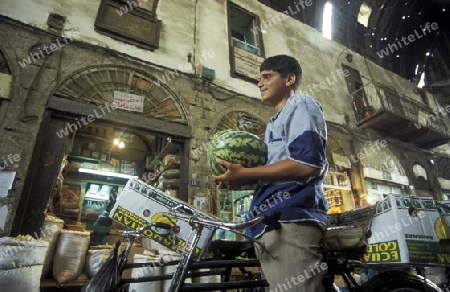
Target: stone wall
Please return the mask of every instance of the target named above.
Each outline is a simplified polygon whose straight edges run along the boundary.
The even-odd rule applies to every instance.
[[[4,233],[9,234],[16,210],[35,150],[35,144],[40,134],[47,102],[59,85],[76,72],[105,65],[124,66],[146,72],[156,80],[165,78],[161,85],[177,96],[181,107],[186,111],[188,124],[191,129],[190,152],[189,162],[188,177],[199,182],[198,186],[189,186],[189,199],[198,196],[208,196],[208,211],[217,211],[214,186],[206,165],[205,145],[209,138],[213,135],[222,119],[233,112],[243,111],[266,123],[273,112],[269,105],[261,103],[255,83],[231,76],[230,49],[226,0],[211,1],[207,0],[189,1],[168,0],[160,1],[155,14],[162,24],[159,48],[152,52],[100,34],[93,28],[100,1],[85,0],[72,2],[30,0],[10,3],[1,7],[0,30],[0,50],[5,57],[13,77],[10,100],[3,100],[0,106],[0,158],[18,154],[21,160],[11,165],[11,169],[17,171],[17,176],[8,198],[0,198],[0,206],[8,206],[8,216]],[[370,92],[372,81],[395,88],[412,100],[421,102],[419,96],[413,93],[414,84],[376,65],[344,47],[323,37],[320,32],[291,18],[287,18],[272,24],[262,36],[266,57],[277,54],[291,54],[299,60],[303,69],[303,78],[300,90],[309,92],[322,104],[329,127],[329,136],[338,142],[345,156],[350,157],[363,151],[366,142],[385,139],[391,151],[413,185],[412,160],[419,162],[429,171],[431,188],[438,199],[442,194],[437,179],[436,165],[430,164],[430,159],[437,155],[417,148],[373,131],[357,128],[351,98],[344,79],[336,74],[343,64],[359,70],[363,82]],[[30,51],[39,52],[39,43],[56,43],[64,38],[71,39],[69,43],[50,54],[38,58],[26,66],[19,65],[29,56]],[[255,1],[234,0],[236,4],[258,16],[263,21],[280,14]],[[363,166],[359,161],[350,165],[354,196],[364,196],[367,192],[363,176]],[[52,12],[66,18],[62,35],[52,33],[47,24],[48,17]],[[201,66],[215,70],[215,78],[211,84],[198,77]],[[426,96],[432,110],[438,107],[431,96]],[[448,146],[440,146],[441,153],[448,153]],[[353,56],[351,62],[344,57],[348,54]]]
[[[5,233],[9,233],[14,215],[18,203],[35,149],[35,143],[41,129],[47,102],[59,85],[76,72],[87,69],[105,65],[124,66],[148,73],[153,76],[164,75],[167,69],[141,61],[111,50],[81,43],[74,43],[49,56],[40,60],[35,64],[27,66],[22,69],[18,63],[20,59],[13,53],[22,50],[26,51],[40,40],[46,40],[50,41],[56,37],[43,31],[20,24],[13,21],[7,21],[0,24],[1,28],[5,33],[5,41],[1,49],[9,63],[14,77],[13,89],[10,100],[2,103],[1,110],[5,115],[0,132],[0,158],[9,154],[20,154],[20,161],[11,165],[9,169],[17,171],[16,181],[8,197],[0,200],[0,205],[7,205],[9,210]],[[265,121],[272,115],[271,107],[245,95],[237,94],[224,88],[213,85],[207,87],[196,75],[183,73],[178,75],[164,85],[168,90],[177,96],[186,112],[192,135],[190,142],[191,147],[190,151],[200,150],[199,155],[189,158],[189,178],[197,177],[199,185],[189,187],[189,195],[191,199],[195,196],[208,196],[208,208],[212,211],[214,204],[213,193],[215,186],[213,186],[211,176],[206,164],[206,153],[204,146],[215,131],[221,118],[234,111],[242,111],[255,116]],[[71,109],[66,109],[69,114]]]

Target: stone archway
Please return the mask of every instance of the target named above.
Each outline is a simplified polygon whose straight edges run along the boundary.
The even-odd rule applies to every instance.
[[[408,185],[409,181],[406,172],[404,168],[398,159],[387,146],[387,142],[383,140],[377,140],[364,143],[359,150],[359,154],[358,152],[353,159],[359,159],[364,168],[365,176],[371,176],[372,178],[389,181],[399,184]]]
[[[376,140],[363,143],[353,159],[360,160],[361,163],[365,186],[367,193],[367,201],[369,205],[373,205],[377,202],[383,200],[386,196],[391,194],[404,195],[408,193],[410,181],[404,167],[394,153],[389,148],[389,146],[385,140]]]
[[[186,111],[180,99],[166,86],[160,83],[152,76],[137,69],[123,66],[118,66],[106,65],[87,68],[73,74],[64,81],[54,92],[54,96],[85,102],[97,105],[102,105],[113,102],[115,91],[138,95],[144,97],[143,109],[143,113],[136,113],[148,117],[152,117],[166,121],[184,124],[188,124]]]
[[[218,132],[222,130],[230,129],[243,130],[247,131],[258,136],[262,139],[264,139],[266,125],[261,119],[247,112],[243,111],[232,111],[223,115],[217,123],[215,129],[214,133]]]
[[[335,169],[334,170],[338,171],[346,168],[350,168],[350,162],[348,158],[347,156],[346,158],[345,152],[341,146],[338,141],[329,135],[328,134],[327,141],[327,159],[329,163],[330,169],[331,170]]]
[[[218,198],[219,202],[216,204],[215,209],[221,219],[224,220],[239,221],[245,219],[239,215],[245,211],[243,210],[248,210],[254,191],[252,190],[242,190],[238,191],[222,190],[216,188],[212,191],[213,195],[215,193]],[[250,113],[244,111],[231,109],[230,111],[221,116],[215,126],[213,133],[216,133],[222,130],[231,129],[242,130],[247,131],[258,136],[264,140],[266,124],[263,120]],[[225,200],[230,204],[224,204]]]

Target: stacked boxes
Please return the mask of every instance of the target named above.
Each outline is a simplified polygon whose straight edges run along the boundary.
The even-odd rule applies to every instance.
[[[390,264],[393,263],[446,264],[450,264],[450,250],[441,248],[441,243],[448,239],[448,235],[445,231],[445,222],[450,213],[440,213],[433,199],[429,197],[414,197],[402,195],[389,195],[377,204],[377,208],[370,227],[372,235],[368,240],[368,244],[366,253],[363,258],[366,263]]]

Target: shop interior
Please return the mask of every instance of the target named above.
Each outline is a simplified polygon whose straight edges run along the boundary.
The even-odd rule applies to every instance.
[[[67,227],[91,230],[91,245],[110,244],[109,236],[113,229],[122,229],[120,225],[112,222],[108,215],[119,195],[130,178],[139,178],[151,185],[174,197],[178,197],[180,190],[180,174],[183,168],[180,157],[183,152],[183,141],[174,139],[167,135],[137,130],[132,128],[96,122],[87,125],[74,131],[67,137],[64,148],[64,156],[58,176],[49,203],[49,212],[63,219]]]

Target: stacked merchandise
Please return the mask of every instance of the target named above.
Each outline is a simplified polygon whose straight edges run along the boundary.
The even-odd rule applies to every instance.
[[[159,179],[158,188],[162,190],[173,197],[178,197],[178,193],[180,185],[180,157],[177,155],[166,155],[163,159],[159,169],[160,171]]]
[[[126,160],[122,161],[121,160],[120,173],[128,175],[135,175],[136,171],[136,163],[133,161],[124,161]]]
[[[60,203],[60,212],[62,213],[71,214],[74,216],[78,215],[79,209],[79,205],[81,193],[81,187],[78,185],[64,184],[63,186],[62,184]]]

